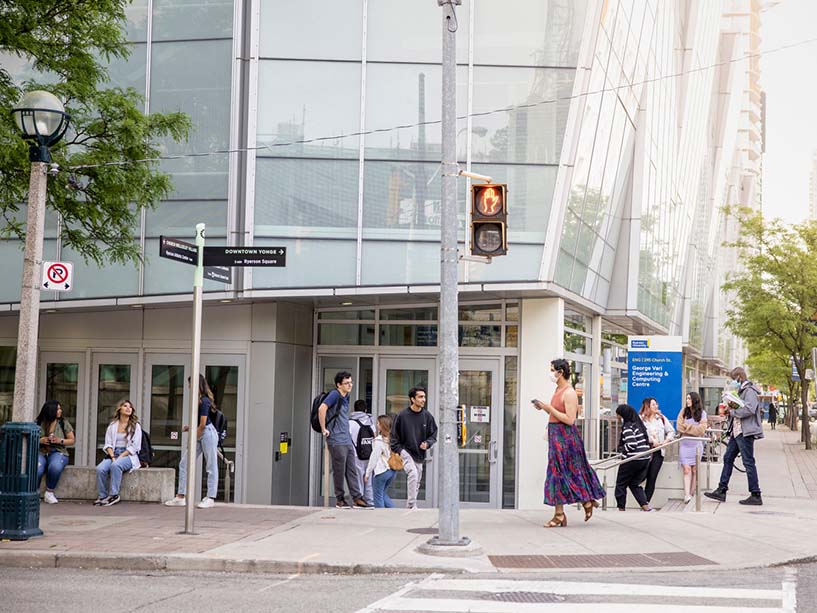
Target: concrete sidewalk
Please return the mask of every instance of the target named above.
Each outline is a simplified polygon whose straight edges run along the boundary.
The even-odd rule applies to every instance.
[[[46,536],[23,542],[0,542],[0,566],[78,567],[298,573],[317,572],[349,573],[504,572],[634,568],[650,571],[695,567],[702,570],[774,565],[800,559],[817,558],[817,537],[812,531],[817,522],[817,501],[811,498],[810,476],[803,474],[817,453],[800,450],[796,434],[778,429],[757,446],[765,506],[747,508],[736,503],[746,487],[744,475],[735,473],[728,502],[722,505],[708,500],[699,514],[688,505],[683,512],[597,511],[589,523],[583,523],[583,511],[569,508],[567,528],[545,529],[541,525],[552,515],[549,508],[536,511],[462,509],[460,531],[481,546],[482,555],[461,558],[430,556],[415,551],[434,532],[439,512],[434,509],[337,510],[320,508],[222,505],[196,512],[197,535],[179,534],[184,524],[184,509],[151,504],[122,503],[111,508],[95,508],[89,503],[69,502],[41,506],[41,524]]]

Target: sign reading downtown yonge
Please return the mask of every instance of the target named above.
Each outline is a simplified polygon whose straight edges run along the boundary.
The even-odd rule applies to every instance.
[[[638,411],[644,398],[651,397],[656,399],[663,414],[671,421],[675,420],[683,405],[683,381],[682,336],[628,336],[628,371],[627,402]]]
[[[284,267],[286,263],[286,247],[232,247],[214,246],[210,247],[204,246],[204,265],[208,266],[273,267]]]

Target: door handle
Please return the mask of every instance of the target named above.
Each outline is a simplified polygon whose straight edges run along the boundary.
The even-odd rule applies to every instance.
[[[489,455],[489,463],[493,464],[497,462],[498,456],[498,441],[493,440],[490,442]]]

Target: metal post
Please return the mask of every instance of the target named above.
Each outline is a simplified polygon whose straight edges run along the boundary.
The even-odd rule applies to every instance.
[[[36,378],[40,292],[40,278],[42,259],[47,182],[47,163],[34,161],[31,165],[26,236],[21,293],[12,417],[12,422],[33,422],[36,414]]]
[[[695,489],[695,508],[696,512],[701,512],[701,494],[700,481],[701,473],[700,469],[701,459],[701,454],[696,453],[696,458]]]
[[[430,545],[454,546],[470,544],[470,539],[459,537],[459,472],[456,430],[458,389],[458,278],[456,178],[458,171],[456,160],[456,34],[457,24],[455,5],[461,4],[461,0],[438,0],[438,4],[442,8],[442,174],[441,251],[440,284],[440,448],[439,527],[439,535],[429,541]]]
[[[199,222],[196,226],[196,236],[195,240],[198,251],[198,259],[194,277],[194,293],[192,359],[190,382],[190,409],[188,425],[186,502],[185,521],[185,534],[194,534],[194,519],[196,479],[196,455],[198,422],[199,384],[202,307],[203,273],[203,252],[205,241],[205,224]]]
[[[323,463],[323,507],[329,507],[329,490],[330,484],[329,480],[330,466],[330,455],[328,443],[324,442],[323,447],[324,462]],[[322,435],[322,439],[327,438]]]
[[[608,485],[607,476],[607,470],[604,471],[603,482],[604,496],[602,500],[602,510],[605,511],[607,510]]]

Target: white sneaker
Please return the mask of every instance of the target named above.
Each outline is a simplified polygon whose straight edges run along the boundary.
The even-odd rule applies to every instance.
[[[185,498],[175,497],[163,503],[166,506],[185,506],[186,502],[185,503]]]
[[[684,503],[686,504],[690,502],[692,498],[692,496],[690,495],[685,495],[684,498]]]
[[[44,495],[44,502],[48,503],[49,504],[56,504],[58,503],[58,499],[56,497],[53,492],[47,491],[46,491]]]
[[[201,509],[209,508],[214,507],[215,503],[214,499],[209,497],[205,497],[198,503],[197,507]]]

